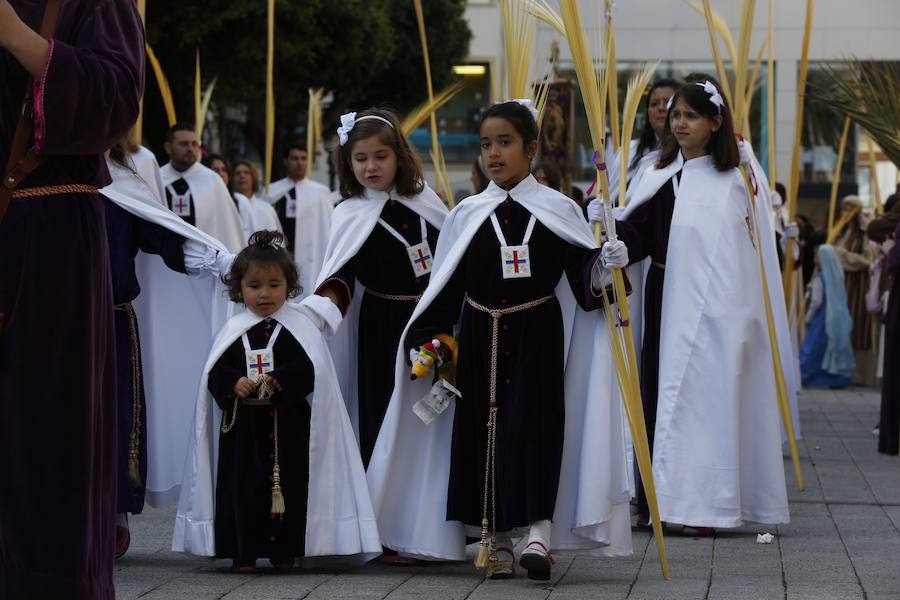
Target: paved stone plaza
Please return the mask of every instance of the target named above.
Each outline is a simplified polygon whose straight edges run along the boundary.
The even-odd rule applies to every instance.
[[[879,396],[875,390],[859,389],[805,392],[800,401],[804,439],[800,445],[807,490],[798,493],[788,456],[785,461],[791,507],[791,524],[779,527],[749,527],[717,534],[712,538],[683,537],[672,533],[666,537],[672,580],[662,580],[654,544],[648,533],[634,532],[635,555],[622,559],[601,559],[578,555],[560,555],[551,582],[531,582],[521,573],[512,581],[483,581],[470,562],[405,568],[386,567],[376,563],[347,571],[305,571],[277,574],[263,569],[254,576],[230,574],[228,561],[210,561],[169,551],[174,510],[147,510],[132,521],[133,543],[127,555],[116,564],[117,598],[157,600],[184,599],[313,599],[334,600],[348,598],[454,600],[466,598],[551,599],[710,599],[733,600],[768,599],[807,600],[854,599],[883,600],[900,598],[900,459],[877,454],[872,429],[877,421]],[[756,533],[769,531],[777,536],[771,545],[756,544]]]

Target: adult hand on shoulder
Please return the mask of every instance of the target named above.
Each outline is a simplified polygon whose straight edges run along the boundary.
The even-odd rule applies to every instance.
[[[608,241],[602,245],[600,258],[602,266],[607,269],[618,268],[623,268],[628,265],[629,260],[627,247],[620,239],[613,241]]]

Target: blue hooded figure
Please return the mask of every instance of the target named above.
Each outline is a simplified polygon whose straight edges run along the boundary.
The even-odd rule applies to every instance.
[[[819,270],[812,283],[810,304],[807,314],[807,331],[800,353],[802,384],[806,386],[827,387],[845,387],[851,384],[851,377],[855,362],[850,337],[853,324],[848,308],[843,271],[834,248],[830,245],[824,244],[817,249],[817,259]]]

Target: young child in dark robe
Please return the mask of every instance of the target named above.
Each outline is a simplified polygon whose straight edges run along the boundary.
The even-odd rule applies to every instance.
[[[207,388],[224,413],[219,440],[219,455],[215,495],[215,523],[216,557],[233,559],[233,571],[254,572],[257,558],[268,558],[276,569],[292,568],[296,557],[304,556],[308,475],[310,407],[306,399],[315,384],[313,365],[300,343],[272,315],[299,292],[297,268],[284,247],[284,235],[270,231],[259,231],[251,237],[249,245],[237,257],[229,275],[224,278],[231,298],[264,319],[249,329],[225,351],[210,370]]]

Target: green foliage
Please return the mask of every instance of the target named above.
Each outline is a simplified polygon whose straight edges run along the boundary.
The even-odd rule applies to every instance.
[[[362,109],[372,105],[389,105],[403,113],[424,100],[427,95],[419,37],[412,0],[276,0],[275,39],[276,145],[280,146],[305,126],[309,87],[323,87],[335,98],[325,117],[326,136],[342,111]],[[262,147],[265,95],[266,27],[267,3],[262,0],[209,0],[199,3],[176,0],[148,1],[148,40],[157,54],[171,84],[180,120],[193,121],[194,49],[200,48],[204,85],[215,77],[219,78],[212,102],[217,106],[245,106],[247,111],[247,136],[256,148]],[[465,0],[427,0],[424,5],[435,90],[451,82],[450,66],[466,59],[471,34],[463,17]],[[148,70],[145,135],[159,147],[165,125],[154,75]]]

